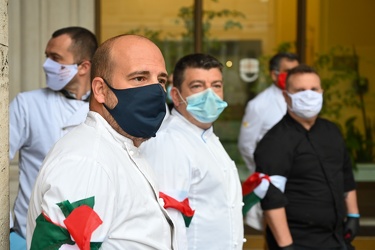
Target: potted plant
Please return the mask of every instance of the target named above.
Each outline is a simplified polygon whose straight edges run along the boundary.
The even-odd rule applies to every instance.
[[[324,93],[324,106],[321,115],[333,121],[339,121],[342,116],[344,111],[351,110],[353,115],[351,115],[342,122],[336,122],[341,129],[349,152],[358,178],[375,179],[375,144],[373,134],[375,128],[367,112],[365,97],[369,90],[369,83],[368,79],[360,74],[359,67],[359,57],[354,49],[346,48],[339,46],[335,46],[326,54],[322,54],[318,55],[314,64],[315,67],[321,76]]]

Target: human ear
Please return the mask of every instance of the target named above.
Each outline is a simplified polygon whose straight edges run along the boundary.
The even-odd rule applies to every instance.
[[[171,95],[174,106],[177,107],[181,104],[181,98],[179,92],[179,91],[176,87],[172,87],[171,91]]]
[[[95,77],[92,82],[92,94],[98,103],[105,103],[106,96],[107,94],[106,87],[107,87],[103,79],[99,77]]]
[[[271,70],[270,74],[271,76],[271,80],[272,78],[273,83],[276,83],[278,79],[278,75],[276,70]]]
[[[90,74],[91,64],[91,62],[87,60],[83,61],[78,65],[78,74],[82,75],[89,74]]]

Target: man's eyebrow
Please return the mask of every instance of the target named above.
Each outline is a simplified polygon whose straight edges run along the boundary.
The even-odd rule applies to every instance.
[[[45,56],[47,57],[51,56],[59,58],[63,58],[62,57],[60,54],[53,52],[47,53],[49,52],[45,52]]]
[[[163,72],[158,75],[160,77],[168,77],[168,74]]]
[[[150,72],[148,71],[137,71],[133,72],[127,75],[127,77],[133,77],[137,75],[144,75],[142,76],[146,75],[150,75]]]
[[[197,79],[193,80],[192,81],[188,83],[188,87],[189,86],[196,83],[205,84],[205,81]]]

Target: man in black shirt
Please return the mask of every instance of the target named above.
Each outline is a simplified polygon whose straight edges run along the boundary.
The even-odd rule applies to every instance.
[[[255,152],[256,171],[271,176],[280,176],[285,180],[285,186],[280,188],[271,184],[261,204],[265,215],[267,226],[267,242],[270,249],[284,249],[305,250],[309,249],[330,250],[343,250],[350,249],[350,244],[359,229],[359,214],[351,162],[345,147],[344,141],[338,129],[333,123],[318,117],[323,101],[320,79],[317,73],[311,68],[305,65],[301,65],[289,71],[286,82],[286,89],[283,93],[288,107],[287,114],[264,137],[259,143]]]

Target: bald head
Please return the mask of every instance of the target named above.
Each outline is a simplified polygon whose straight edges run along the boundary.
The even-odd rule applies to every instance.
[[[91,80],[98,76],[103,77],[109,81],[110,81],[116,64],[122,61],[127,60],[131,58],[141,60],[147,60],[149,53],[157,55],[159,59],[165,65],[164,59],[160,50],[154,43],[147,38],[142,36],[134,35],[124,35],[120,35],[109,39],[99,46],[92,60]]]

